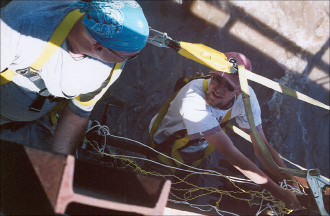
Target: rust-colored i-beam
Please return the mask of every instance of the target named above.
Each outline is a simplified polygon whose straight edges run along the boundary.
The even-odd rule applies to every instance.
[[[102,210],[102,214],[109,214],[110,210],[121,214],[154,215],[162,215],[166,205],[170,189],[170,181],[158,178],[140,175],[130,172],[76,159],[72,156],[59,155],[26,147],[25,148],[26,152],[54,209],[55,213],[60,214],[68,213],[76,214],[76,209],[80,210],[84,214],[89,214],[84,209],[84,205],[95,208],[90,212],[95,214],[95,209]]]

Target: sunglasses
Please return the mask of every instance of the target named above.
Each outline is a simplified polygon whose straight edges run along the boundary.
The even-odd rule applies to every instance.
[[[123,57],[118,54],[113,50],[109,48],[108,47],[109,51],[110,51],[114,54],[120,58],[125,61],[125,60],[128,61],[135,59],[138,55],[139,53],[136,54],[132,56],[127,57]]]
[[[224,78],[220,76],[212,75],[211,78],[211,80],[215,83],[219,85],[221,85],[229,91],[232,92],[235,90],[239,90],[235,88],[227,82]]]

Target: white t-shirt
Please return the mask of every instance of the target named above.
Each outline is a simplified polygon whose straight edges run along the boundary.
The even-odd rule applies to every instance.
[[[1,72],[6,68],[13,70],[22,69],[31,66],[41,53],[57,26],[64,18],[69,13],[77,8],[69,6],[76,1],[13,1],[8,5],[1,9]],[[88,57],[78,60],[73,59],[68,52],[66,39],[57,50],[43,66],[41,70],[40,75],[44,81],[49,92],[55,96],[70,99],[69,105],[74,112],[81,116],[88,116],[95,104],[88,106],[81,105],[78,101],[73,98],[79,95],[85,98],[93,99],[106,84],[105,80],[107,79],[115,63],[106,63],[92,57]],[[37,93],[39,90],[32,82],[22,75],[16,75],[12,81],[23,90]],[[21,106],[18,102],[17,106]]]
[[[221,110],[208,105],[205,100],[205,95],[203,91],[203,79],[198,79],[190,82],[182,88],[174,99],[170,104],[168,111],[154,136],[154,140],[158,143],[162,143],[170,136],[176,132],[181,130],[186,129],[191,139],[197,139],[214,134],[221,130],[220,123],[230,109],[226,110]],[[249,124],[245,112],[244,105],[241,94],[236,99],[232,107],[231,119],[235,118],[236,121],[240,128],[249,129]],[[253,89],[249,86],[251,105],[255,123],[256,126],[261,126],[261,113],[259,104]],[[151,129],[157,115],[152,120],[150,124]]]

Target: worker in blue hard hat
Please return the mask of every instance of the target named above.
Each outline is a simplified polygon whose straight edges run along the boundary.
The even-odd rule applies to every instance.
[[[89,116],[95,104],[119,76],[126,62],[135,58],[147,43],[149,32],[148,24],[140,5],[134,1],[116,1],[112,0],[102,1],[18,1],[14,0],[1,9],[1,113],[0,118],[1,130],[0,139],[18,143],[40,145],[45,149],[51,149],[58,153],[68,154],[73,153],[76,147],[81,142],[89,120]],[[57,110],[62,110],[57,123],[56,119]]]

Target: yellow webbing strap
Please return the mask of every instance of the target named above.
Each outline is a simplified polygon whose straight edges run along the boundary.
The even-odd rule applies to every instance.
[[[121,72],[121,67],[122,63],[116,63],[114,67],[111,72],[106,81],[108,82],[105,88],[101,89],[103,90],[91,100],[86,102],[78,102],[80,103],[84,105],[84,104],[88,106],[88,104],[95,104],[103,95],[106,91],[116,79],[117,79]],[[57,122],[57,113],[61,110],[63,109],[66,104],[67,101],[65,100],[66,101],[61,101],[52,111],[51,109],[50,115],[51,121],[54,126]],[[80,96],[78,96],[74,99],[79,100],[80,98]]]
[[[0,85],[3,85],[9,83],[7,82],[11,82],[16,74],[16,72],[8,69],[4,70],[4,71],[0,73]]]
[[[222,53],[209,47],[202,44],[197,44],[184,42],[180,42],[180,46],[181,48],[178,53],[187,58],[193,60],[209,67],[217,71],[230,72],[230,67],[233,65],[227,59],[227,57]]]
[[[250,127],[251,130],[254,136],[261,151],[266,159],[280,170],[284,172],[287,172],[297,176],[304,177],[308,176],[307,175],[307,171],[305,170],[299,170],[287,168],[280,167],[274,162],[272,157],[267,148],[256,129],[253,116],[252,109],[251,110],[250,96],[248,84],[245,70],[244,66],[240,65],[238,70],[239,74],[239,78],[242,92],[242,96],[244,104],[245,110]]]
[[[57,48],[61,45],[68,35],[75,24],[84,14],[79,11],[79,9],[76,9],[68,14],[61,22],[57,27],[42,53],[39,57],[31,66],[33,69],[38,70],[45,64],[52,55],[56,52]]]
[[[178,53],[187,58],[207,66],[215,70],[221,71],[225,72],[230,73],[230,68],[233,64],[229,62],[224,54],[212,48],[206,46],[202,44],[196,44],[184,42],[180,42],[180,46],[181,48]],[[325,109],[330,110],[330,106],[320,102],[297,91],[291,89],[269,79],[251,72],[251,71],[246,70],[246,75],[249,80],[256,82],[262,85],[277,91],[288,95],[313,105],[318,106]]]
[[[203,90],[204,94],[207,94],[208,87],[208,83],[209,79],[204,79],[203,82]]]
[[[63,42],[66,38],[70,32],[75,23],[85,14],[81,13],[80,13],[79,9],[76,9],[68,14],[61,22],[57,27],[50,39],[45,48],[38,58],[31,66],[31,70],[38,71],[43,66],[56,51],[57,49]],[[1,73],[1,77],[0,84],[3,85],[9,82],[11,82],[16,74],[16,71],[14,71],[7,69],[7,70]]]
[[[182,163],[184,163],[184,161],[181,156],[179,152],[179,149],[187,145],[190,140],[190,138],[188,134],[186,134],[184,138],[178,139],[174,142],[171,153],[171,157],[172,157],[181,162]],[[177,167],[179,167],[182,165],[176,161],[175,162]]]
[[[250,142],[252,142],[250,135],[245,132],[239,128],[229,123],[227,123],[226,127],[230,129],[237,134],[246,140]]]
[[[205,152],[203,158],[200,159],[193,162],[191,166],[193,167],[197,167],[200,163],[212,153],[215,149],[210,143],[207,147]]]
[[[329,106],[314,99],[301,93],[284,86],[267,78],[254,73],[245,69],[246,77],[250,80],[258,83],[272,89],[282,93],[293,97],[298,99],[316,106],[318,106],[325,109],[330,110],[330,106]]]
[[[67,102],[67,100],[64,100],[60,101],[58,105],[50,111],[50,118],[52,125],[56,125],[58,118],[57,116],[58,112],[62,110],[65,106]]]
[[[150,133],[151,147],[155,147],[153,140],[154,135],[158,129],[161,123],[167,112],[171,102],[176,96],[180,90],[176,91],[171,97],[161,108],[157,116],[151,129],[150,128]]]
[[[91,99],[84,101],[86,100],[83,100],[82,96],[78,95],[77,97],[73,98],[78,101],[81,105],[86,106],[90,106],[95,104],[105,93],[112,84],[117,80],[120,75],[122,71],[121,67],[122,65],[122,63],[116,63],[114,67],[111,72],[106,81],[107,83],[106,87],[105,87],[95,96]]]
[[[178,150],[186,145],[187,145],[190,140],[190,138],[188,134],[186,134],[184,138],[179,139],[174,142],[173,147],[171,152],[171,156],[182,163],[184,163],[184,161],[181,156]],[[216,149],[211,145],[209,144],[205,150],[203,158],[200,159],[195,161],[191,164],[191,166],[196,167],[206,158]],[[171,159],[170,159],[163,156],[157,158],[161,159],[166,165],[172,166],[174,165]],[[223,123],[229,120],[231,116],[231,113],[232,109],[230,109],[223,119],[221,123]],[[175,161],[174,161],[176,166],[180,168],[181,164]],[[171,169],[173,173],[174,170],[175,169]]]
[[[237,127],[232,124],[229,123],[225,126],[230,129],[235,133],[251,143],[252,143],[252,141],[250,135],[244,131]],[[280,154],[279,153],[280,158],[301,169],[305,169],[306,171],[306,168],[304,168],[292,162]]]

